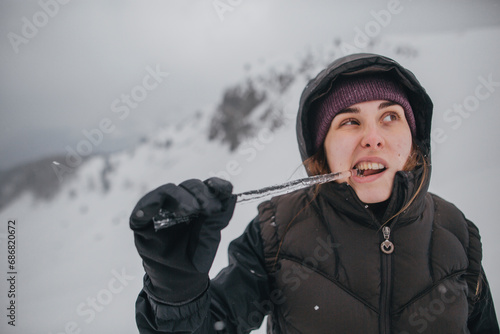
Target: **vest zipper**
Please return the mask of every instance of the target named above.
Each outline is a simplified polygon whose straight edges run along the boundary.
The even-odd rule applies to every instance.
[[[391,255],[394,249],[394,246],[391,241],[389,241],[391,229],[388,226],[384,226],[382,230],[384,238],[384,240],[381,245],[382,269],[382,278],[381,305],[381,314],[380,333],[385,334],[390,334],[390,313],[391,281],[392,277],[391,272],[391,262],[392,258]]]
[[[381,243],[381,250],[386,254],[390,254],[394,251],[394,247],[393,243],[389,240],[390,236],[390,231],[391,233],[390,227],[386,226],[384,226],[382,230],[383,234],[385,240]]]

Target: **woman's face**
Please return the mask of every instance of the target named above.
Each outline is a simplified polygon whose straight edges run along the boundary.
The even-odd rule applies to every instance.
[[[400,105],[384,100],[377,100],[354,104],[340,112],[336,115],[332,122],[324,143],[327,162],[332,172],[339,172],[352,169],[364,170],[364,176],[352,176],[347,180],[363,203],[375,203],[387,200],[391,193],[396,172],[402,170],[410,154],[412,147],[412,138],[411,131],[405,117],[404,109]]]

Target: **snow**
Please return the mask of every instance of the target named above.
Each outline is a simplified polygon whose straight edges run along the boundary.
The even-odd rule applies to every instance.
[[[69,328],[78,328],[83,333],[136,333],[134,303],[142,285],[143,267],[134,246],[132,233],[128,226],[128,218],[137,200],[148,191],[168,182],[177,183],[189,178],[205,179],[213,175],[229,176],[236,193],[280,183],[304,176],[295,139],[295,116],[300,94],[306,82],[306,77],[298,77],[282,96],[272,96],[272,102],[283,109],[286,125],[273,133],[261,132],[232,153],[218,143],[207,141],[208,108],[197,117],[185,119],[182,124],[165,127],[149,137],[147,141],[136,148],[111,155],[107,161],[102,157],[95,157],[83,165],[74,179],[65,181],[62,191],[51,201],[38,201],[25,194],[0,213],[2,223],[12,218],[17,220],[18,324],[14,330],[3,320],[0,324],[0,331],[11,333],[63,333]],[[500,28],[485,28],[481,30],[453,33],[384,36],[373,51],[387,54],[413,70],[435,102],[434,128],[442,128],[447,138],[433,147],[433,173],[431,191],[456,204],[480,229],[483,238],[484,264],[497,306],[500,307],[500,269],[495,258],[500,252],[500,244],[496,240],[500,230],[495,218],[500,180],[498,173],[498,150],[493,145],[499,142],[498,134],[500,95],[498,85],[458,126],[444,118],[445,111],[474,95],[483,78],[492,77],[495,82],[500,81],[500,69],[497,58],[498,52],[483,53],[483,46],[498,41]],[[210,274],[214,275],[227,264],[226,251],[229,242],[240,234],[255,215],[257,203],[239,203],[230,224],[223,232],[221,244]],[[416,55],[397,54],[391,46],[402,43],[418,51]],[[107,162],[113,170],[107,176],[109,190],[102,189],[100,172]],[[5,234],[0,238],[1,258],[5,258]],[[1,279],[0,291],[7,291],[7,282]],[[258,333],[265,333],[263,325]]]

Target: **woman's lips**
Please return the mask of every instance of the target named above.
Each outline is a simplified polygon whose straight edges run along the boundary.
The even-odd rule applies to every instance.
[[[380,172],[375,174],[364,176],[366,175],[358,175],[358,173],[353,173],[353,175],[351,177],[352,180],[357,183],[365,183],[372,182],[383,176],[386,173],[387,169],[385,169]]]
[[[353,168],[359,171],[352,176],[353,180],[358,183],[363,183],[372,182],[381,177],[386,172],[387,168],[387,163],[383,159],[376,157],[366,157],[357,161]]]

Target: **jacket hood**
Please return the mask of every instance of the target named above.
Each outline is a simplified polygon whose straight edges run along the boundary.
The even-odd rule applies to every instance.
[[[430,137],[433,105],[431,100],[425,90],[420,84],[413,73],[403,67],[395,61],[389,58],[377,54],[361,53],[346,56],[338,59],[333,62],[313,79],[307,84],[301,96],[296,127],[298,143],[302,161],[304,161],[315,153],[314,148],[314,137],[310,130],[312,117],[311,112],[311,104],[316,100],[320,98],[328,92],[332,85],[338,78],[342,76],[381,72],[389,74],[395,81],[400,83],[404,88],[407,94],[408,99],[412,107],[416,123],[416,134],[413,139],[430,161],[430,154],[431,144]]]

